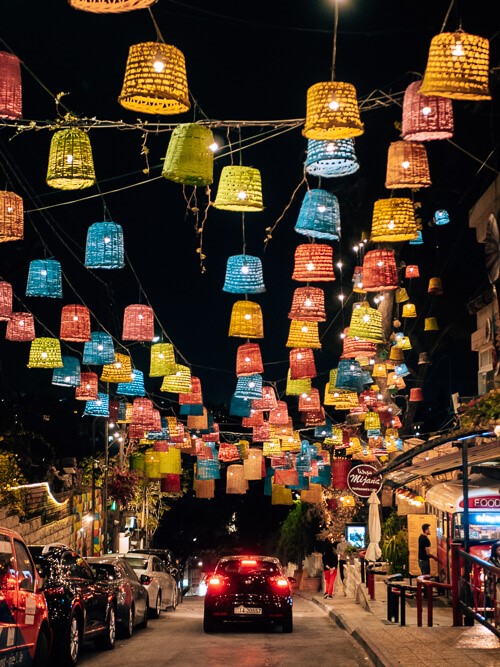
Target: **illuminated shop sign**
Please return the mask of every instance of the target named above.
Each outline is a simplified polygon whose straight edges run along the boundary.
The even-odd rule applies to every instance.
[[[484,510],[500,510],[500,495],[488,495],[486,496],[481,496],[470,498],[468,500],[468,505],[469,509]],[[463,499],[459,503],[459,507],[463,508],[464,506]]]

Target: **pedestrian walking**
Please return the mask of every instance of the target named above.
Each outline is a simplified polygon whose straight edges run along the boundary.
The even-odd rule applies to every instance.
[[[324,598],[333,598],[334,586],[338,569],[338,557],[331,542],[329,540],[325,542],[325,547],[322,558],[325,579]]]

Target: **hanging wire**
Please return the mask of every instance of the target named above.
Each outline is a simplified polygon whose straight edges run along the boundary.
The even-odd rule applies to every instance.
[[[450,15],[452,9],[455,3],[455,0],[451,0],[451,2],[449,6],[442,25],[440,32],[441,33],[444,31]]]
[[[333,44],[332,55],[331,78],[332,83],[335,79],[335,69],[336,59],[337,45],[338,23],[338,0],[334,0],[334,23]]]
[[[152,11],[150,7],[148,7],[148,12],[152,21],[156,32],[156,36],[157,42],[165,43],[165,41],[161,33],[158,25],[155,19]]]

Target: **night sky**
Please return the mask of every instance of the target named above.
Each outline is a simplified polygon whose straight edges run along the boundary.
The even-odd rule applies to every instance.
[[[145,175],[144,131],[94,128],[90,132],[98,185],[78,193],[50,190],[45,181],[51,130],[23,131],[0,126],[1,162],[8,188],[23,196],[26,213],[24,242],[0,244],[0,277],[12,283],[21,302],[51,331],[58,332],[61,305],[82,302],[119,339],[124,307],[148,297],[165,331],[202,383],[206,407],[228,402],[236,385],[235,362],[239,340],[227,337],[232,303],[242,297],[222,292],[227,256],[242,253],[241,215],[210,208],[204,234],[205,274],[200,273],[194,217],[187,213],[181,185],[158,178],[170,135],[160,129],[146,138],[150,175]],[[23,118],[54,121],[58,113],[53,96],[65,92],[62,103],[78,117],[131,123],[185,123],[207,116],[219,141],[237,148],[240,139],[266,139],[269,128],[218,129],[216,119],[264,120],[304,118],[307,87],[330,78],[333,35],[333,3],[322,0],[300,2],[255,0],[250,3],[159,0],[151,9],[165,41],[176,46],[185,54],[189,86],[199,108],[178,116],[147,116],[125,110],[118,102],[129,45],[156,39],[155,27],[147,10],[117,15],[95,15],[71,9],[65,0],[16,0],[2,13],[0,50],[13,51],[23,62]],[[435,429],[446,420],[450,392],[473,395],[477,386],[477,358],[470,350],[470,334],[476,327],[464,304],[488,286],[483,253],[467,223],[469,209],[494,179],[498,169],[498,93],[499,41],[496,2],[455,2],[446,30],[458,28],[491,39],[492,102],[454,102],[456,147],[445,140],[427,145],[433,186],[416,194],[422,205],[424,246],[403,246],[400,259],[420,267],[422,278],[409,286],[420,317],[406,326],[415,345],[406,362],[415,369],[418,352],[428,349],[434,340],[423,333],[424,316],[437,315],[442,327],[449,325],[426,381],[429,402],[419,409],[419,418]],[[374,200],[390,196],[384,185],[388,144],[399,139],[400,106],[393,102],[424,71],[431,38],[441,30],[449,2],[348,0],[340,4],[335,78],[355,84],[360,100],[380,90],[385,103],[361,113],[366,131],[355,143],[361,170],[351,177],[323,180],[322,186],[339,197],[343,240],[334,244],[335,263],[341,258],[345,268],[334,283],[325,284],[328,321],[320,326],[323,348],[315,354],[319,375],[314,384],[322,392],[328,371],[336,365],[341,350],[340,333],[350,320],[351,302],[340,311],[339,291],[350,294],[352,271],[357,262],[352,247],[364,234],[369,235]],[[262,258],[267,293],[251,297],[263,307],[265,337],[261,346],[265,366],[264,381],[277,383],[278,392],[283,394],[288,363],[288,315],[296,283],[291,280],[294,249],[306,240],[293,229],[306,187],[303,183],[264,253],[265,230],[279,218],[302,178],[307,142],[298,128],[242,151],[242,164],[261,170],[265,212],[246,215],[246,252]],[[123,226],[129,265],[121,271],[89,271],[82,267],[87,226],[104,219],[106,207],[108,217]],[[50,371],[26,370],[30,344],[7,343],[0,339],[1,393],[43,391],[72,400],[73,390],[52,388]],[[24,297],[29,262],[46,254],[60,260],[66,277],[63,301]],[[147,388],[159,406],[177,408],[174,394],[159,395],[160,379],[147,379]],[[128,344],[135,366],[148,373],[149,345]],[[428,278],[438,275],[442,277],[445,293],[438,301],[427,296]],[[452,223],[441,229],[427,226],[437,208],[448,209]],[[230,158],[216,159],[212,199],[216,192],[220,171]],[[207,202],[202,188],[198,191],[199,203]],[[309,176],[309,187],[318,187],[318,180]],[[49,335],[37,324],[37,335]],[[105,196],[85,199],[100,192]]]

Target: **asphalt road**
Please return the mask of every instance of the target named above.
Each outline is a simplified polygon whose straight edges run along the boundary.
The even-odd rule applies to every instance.
[[[163,612],[158,620],[150,620],[146,630],[137,630],[130,640],[119,639],[113,651],[98,651],[90,644],[84,648],[79,661],[80,667],[161,667],[167,666],[192,667],[229,667],[233,665],[240,667],[312,667],[342,663],[342,667],[372,666],[371,661],[349,634],[334,625],[322,610],[311,602],[296,596],[294,600],[294,633],[286,634],[243,628],[232,629],[206,636],[202,628],[203,598],[187,597],[175,612]]]

